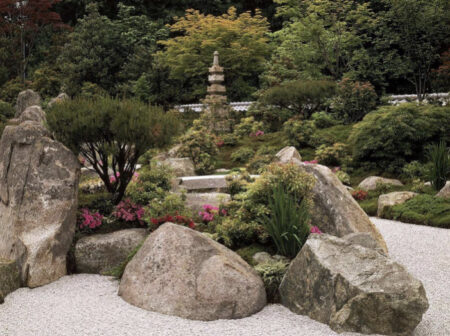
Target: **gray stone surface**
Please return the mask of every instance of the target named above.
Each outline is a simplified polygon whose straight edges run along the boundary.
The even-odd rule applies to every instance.
[[[254,254],[252,258],[255,263],[258,264],[262,264],[267,263],[276,262],[276,261],[269,253],[265,252],[258,252]]]
[[[295,313],[307,315],[316,320],[330,325],[332,329],[338,332],[349,331],[370,334],[401,335],[410,335],[420,322],[428,307],[428,301],[422,283],[411,275],[403,266],[375,251],[336,237],[324,234],[312,234],[291,264],[280,286],[280,291],[282,303]]]
[[[29,89],[19,93],[16,103],[16,111],[15,118],[18,118],[23,111],[28,107],[35,105],[41,105],[41,99],[40,95],[36,92],[30,89]]]
[[[194,192],[198,191],[207,192],[226,192],[228,187],[226,179],[227,175],[205,175],[201,176],[190,176],[178,178],[174,183],[174,190],[183,189],[189,192]],[[251,175],[252,178],[256,178],[260,175]]]
[[[52,98],[49,102],[47,106],[50,108],[54,105],[63,102],[64,100],[68,100],[70,99],[68,95],[65,93],[61,93],[56,97]]]
[[[364,232],[360,232],[358,233],[354,233],[347,235],[341,238],[353,244],[359,245],[367,248],[372,249],[386,256],[387,256],[383,249],[381,249],[376,241],[369,233]]]
[[[39,123],[43,123],[47,120],[46,119],[45,113],[40,106],[36,105],[28,107],[19,115],[18,120],[19,123],[29,120],[30,121],[34,121]]]
[[[298,160],[298,161],[302,161],[302,159],[299,153],[296,148],[292,146],[288,146],[279,151],[275,156],[276,161],[282,163],[289,163]]]
[[[367,191],[375,190],[377,187],[377,185],[401,186],[404,184],[400,181],[395,179],[391,179],[375,176],[370,176],[363,180],[357,187],[361,189]]]
[[[403,191],[399,192],[393,192],[386,194],[380,195],[378,199],[378,204],[377,215],[378,217],[382,217],[385,209],[391,207],[395,205],[402,204],[408,200],[416,196],[418,194],[417,193],[406,191]]]
[[[148,234],[146,229],[127,229],[105,234],[97,234],[84,237],[77,241],[75,248],[75,257],[76,271],[79,273],[89,273],[104,274],[110,271],[115,267],[126,261],[127,257],[144,241]]]
[[[194,176],[196,175],[194,165],[191,159],[189,158],[167,158],[161,161],[157,161],[161,164],[169,167],[173,172],[176,178],[177,177],[190,176]]]
[[[351,233],[366,232],[370,233],[374,238],[382,249],[387,253],[387,246],[382,236],[366,214],[344,186],[330,169],[324,166],[315,164],[305,164],[299,163],[299,166],[307,172],[315,176],[316,182],[313,191],[313,197],[314,205],[311,210],[312,224],[317,226],[323,232],[341,237]]]
[[[20,275],[19,268],[16,261],[9,261],[0,259],[0,303],[3,303],[6,296],[17,289],[21,286]]]
[[[447,199],[450,199],[450,181],[447,181],[445,185],[439,192],[439,193],[435,196],[440,197]]]
[[[136,255],[126,267],[119,289],[119,293],[126,302],[148,310],[195,320],[208,320],[243,318],[261,310],[266,305],[266,295],[262,280],[254,270],[234,252],[200,233],[182,226],[170,223],[166,223],[150,235]]]
[[[52,139],[48,131],[40,122],[25,120],[16,126],[7,126],[4,131],[0,143],[0,221],[0,258],[17,261],[20,268],[22,284],[31,287],[41,286],[56,280],[66,274],[66,256],[73,238],[76,223],[77,195],[80,170],[78,160],[72,152],[60,143]]]
[[[210,336],[214,335],[233,336],[355,336],[362,334],[356,333],[336,333],[325,324],[313,320],[307,316],[295,314],[279,304],[270,304],[258,313],[246,318],[234,320],[221,320],[210,322],[189,320],[157,313],[135,307],[122,300],[117,294],[119,282],[111,277],[89,274],[68,275],[49,285],[33,289],[21,288],[7,296],[4,304],[0,306],[0,335],[11,336],[53,336],[57,335],[72,336],[133,336],[137,335],[156,336]],[[437,336],[450,335],[450,316],[448,312],[450,293],[446,288],[450,274],[449,260],[450,250],[450,230],[403,223],[375,218],[371,218],[384,236],[389,247],[391,257],[405,265],[412,274],[423,281],[430,304],[430,307],[413,333],[414,336]],[[45,328],[41,327],[45,320]]]
[[[224,204],[232,200],[230,194],[213,192],[211,193],[190,193],[186,194],[186,206],[192,210],[195,215],[200,211],[204,210],[202,206],[208,204],[218,207],[222,204]]]

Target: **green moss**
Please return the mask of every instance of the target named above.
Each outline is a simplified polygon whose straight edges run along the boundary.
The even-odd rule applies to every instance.
[[[258,244],[253,244],[236,250],[236,253],[243,259],[248,263],[253,266],[255,266],[255,263],[253,259],[254,254],[258,253],[259,252],[266,252],[272,255],[273,254],[275,253],[274,247]]]
[[[402,204],[394,206],[385,210],[383,214],[384,218],[402,221],[403,222],[445,228],[450,228],[450,200],[436,197],[429,195],[423,194],[415,197]]]
[[[378,198],[374,198],[370,199],[369,197],[369,199],[362,201],[359,203],[362,209],[370,216],[376,216],[377,214],[378,202]]]

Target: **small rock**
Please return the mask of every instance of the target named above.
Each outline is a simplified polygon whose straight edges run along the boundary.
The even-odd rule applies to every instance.
[[[280,261],[285,263],[289,263],[290,261],[290,259],[284,256],[280,255],[273,255],[272,258],[276,261]]]
[[[401,191],[403,192],[393,192],[386,194],[380,195],[378,199],[378,204],[377,215],[378,217],[382,217],[385,209],[391,207],[395,205],[402,204],[408,200],[416,196],[418,194],[417,193],[405,191]]]
[[[218,174],[227,174],[232,170],[221,168],[220,169],[216,169],[214,172]]]
[[[291,146],[284,148],[278,152],[275,156],[277,161],[281,163],[289,163],[297,160],[301,162],[303,160],[302,159],[299,153],[295,147]]]
[[[27,107],[20,115],[19,118],[19,123],[21,123],[25,121],[34,121],[42,124],[46,121],[46,117],[45,113],[40,106],[36,105]]]
[[[450,181],[447,181],[445,185],[439,192],[436,196],[437,197],[445,198],[446,199],[450,199]]]
[[[130,253],[134,250],[144,241],[148,234],[146,229],[127,229],[105,234],[97,234],[84,237],[77,241],[75,248],[75,259],[76,269],[78,273],[86,273],[103,274],[118,266],[127,259]]]
[[[254,254],[252,258],[256,264],[261,264],[274,262],[276,261],[269,253],[265,252],[258,252]]]
[[[61,103],[65,100],[69,100],[70,99],[68,95],[65,93],[61,93],[56,97],[52,98],[49,102],[47,106],[50,108],[55,104],[57,104]]]
[[[119,294],[127,302],[143,309],[190,319],[207,321],[221,319],[229,319],[242,318],[253,314],[261,310],[266,305],[266,295],[264,285],[257,272],[235,253],[200,233],[185,227],[171,223],[166,223],[156,230],[147,238],[139,251],[126,267],[119,289]]]
[[[429,305],[422,283],[414,277],[401,265],[373,250],[327,234],[312,234],[298,255],[292,262],[280,286],[281,303],[295,313],[305,315],[328,325],[337,332],[355,332],[367,334],[400,335],[410,335],[421,320]]]
[[[400,181],[395,179],[391,179],[375,176],[370,176],[363,180],[358,186],[358,188],[359,188],[366,191],[376,190],[377,186],[380,185],[401,186],[404,184]]]

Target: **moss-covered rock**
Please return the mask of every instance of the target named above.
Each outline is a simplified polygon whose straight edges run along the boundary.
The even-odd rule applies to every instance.
[[[19,271],[19,267],[15,261],[5,260],[0,259],[0,303],[3,303],[5,296],[14,291],[20,287],[21,283]]]

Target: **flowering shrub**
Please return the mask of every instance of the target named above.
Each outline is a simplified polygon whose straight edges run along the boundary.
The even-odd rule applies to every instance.
[[[353,198],[360,201],[365,200],[368,196],[368,192],[367,192],[363,190],[355,190],[351,192],[353,193],[352,194]]]
[[[202,206],[204,210],[205,211],[201,211],[198,213],[204,223],[206,224],[213,221],[214,220],[216,216],[227,216],[227,214],[228,214],[226,209],[221,209],[221,211],[218,207],[208,204],[206,204]]]
[[[192,229],[195,229],[195,224],[192,219],[189,218],[185,216],[179,215],[178,214],[173,216],[171,215],[167,215],[157,218],[153,218],[151,219],[151,223],[156,226],[158,226],[167,222],[170,222],[186,226]]]
[[[216,145],[219,149],[221,147],[225,144],[224,140],[223,140],[219,138],[216,143]]]
[[[142,226],[144,223],[142,219],[145,212],[141,205],[136,204],[132,203],[129,199],[125,199],[125,200],[120,202],[117,206],[113,214],[116,218],[121,219],[127,222],[139,222]]]
[[[264,135],[264,131],[260,130],[258,130],[258,131],[250,133],[250,137],[258,137]]]
[[[310,230],[310,233],[317,234],[322,234],[322,231],[316,226],[312,226]]]
[[[342,143],[336,143],[331,146],[323,145],[319,146],[315,153],[316,157],[315,159],[319,161],[323,164],[329,166],[336,166],[348,162],[347,146]]]
[[[102,221],[103,217],[100,213],[96,212],[97,213],[90,213],[90,212],[87,208],[83,208],[82,210],[81,208],[81,215],[82,221],[80,224],[80,229],[86,228],[90,229],[94,229],[102,225]]]
[[[258,136],[262,135],[265,133],[261,130],[263,127],[263,123],[259,121],[255,121],[254,117],[247,117],[241,119],[240,123],[235,126],[233,134],[238,137],[242,137],[250,135],[251,136],[256,136],[256,133],[258,133],[257,137]]]
[[[110,175],[109,179],[111,184],[114,183],[116,183],[120,176],[120,173],[118,172],[116,172],[115,175]]]

